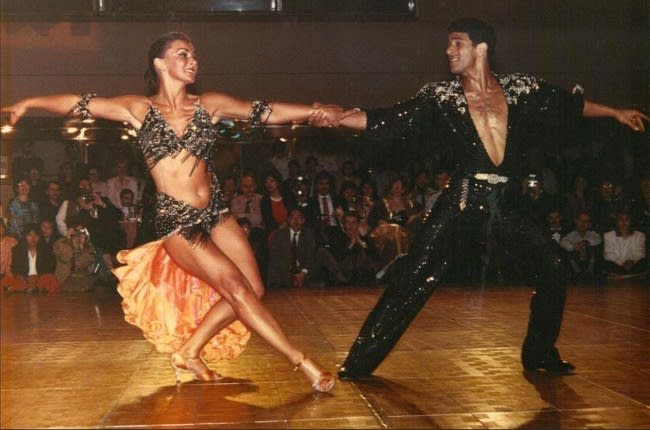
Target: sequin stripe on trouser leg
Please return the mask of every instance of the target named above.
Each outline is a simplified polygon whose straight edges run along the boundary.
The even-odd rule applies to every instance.
[[[401,262],[396,274],[392,276],[389,284],[377,303],[366,319],[343,365],[343,369],[352,377],[370,375],[386,357],[426,302],[446,272],[448,265],[445,254],[448,248],[446,244],[452,239],[453,226],[461,215],[456,200],[447,199],[436,206],[420,229],[406,256]]]
[[[533,367],[543,360],[552,359],[557,352],[554,347],[560,331],[566,298],[566,284],[568,263],[564,258],[559,247],[531,220],[512,211],[508,211],[503,218],[503,228],[500,233],[499,242],[508,250],[510,254],[520,259],[527,258],[526,265],[533,274],[532,281],[536,289],[530,303],[530,315],[527,334],[523,344],[521,356],[524,367],[529,368]]]

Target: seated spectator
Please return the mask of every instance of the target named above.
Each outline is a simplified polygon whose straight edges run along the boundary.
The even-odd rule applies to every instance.
[[[287,220],[288,208],[292,206],[290,197],[283,192],[281,188],[281,178],[278,172],[270,171],[265,174],[264,178],[265,192],[260,201],[260,207],[264,226],[265,226],[267,237],[270,240],[272,234],[278,229],[287,226]]]
[[[70,161],[65,161],[59,165],[58,179],[61,189],[62,197],[63,201],[73,199],[77,190],[78,183],[80,176],[78,173],[74,163]],[[65,234],[65,232],[60,234]]]
[[[288,176],[282,183],[282,187],[283,192],[289,195],[293,194],[294,190],[298,186],[298,182],[302,181],[303,179],[300,172],[300,164],[298,160],[293,158],[288,161]]]
[[[228,205],[229,209],[231,206],[231,202],[234,197],[238,195],[237,188],[236,179],[232,176],[226,176],[221,182],[222,189],[224,202]]]
[[[406,184],[403,178],[398,176],[391,180],[388,194],[381,200],[382,204],[376,208],[379,212],[379,220],[391,224],[397,224],[404,227],[409,227],[421,216],[421,208],[418,208],[414,202],[406,195]]]
[[[0,293],[8,290],[13,283],[14,277],[11,269],[12,263],[12,251],[18,242],[17,238],[9,234],[5,220],[3,217],[0,221],[0,286],[1,288]]]
[[[133,191],[125,187],[120,193],[120,198],[121,206],[120,210],[122,214],[119,224],[123,231],[125,236],[126,248],[129,249],[133,247],[138,233],[137,231],[140,224],[142,213],[142,208],[135,205],[135,195]]]
[[[333,185],[333,177],[326,171],[320,171],[315,179],[315,194],[310,200],[310,205],[313,209],[311,213],[312,220],[308,220],[308,224],[314,227],[318,246],[328,246],[330,241],[331,236],[340,230],[339,223],[336,214],[336,208],[340,206],[339,200],[332,195]]]
[[[522,188],[521,207],[522,213],[535,222],[539,227],[544,228],[546,224],[546,216],[552,209],[558,206],[552,197],[546,194],[543,190],[541,181],[538,175],[534,174],[530,174],[522,183]]]
[[[29,171],[27,177],[30,183],[30,198],[34,201],[38,203],[42,201],[46,196],[47,182],[43,179],[41,175],[41,171],[36,167],[32,167]]]
[[[33,223],[25,225],[23,233],[17,245],[13,248],[12,257],[12,272],[14,276],[14,281],[9,285],[8,291],[35,293],[55,293],[59,292],[59,285],[55,276],[54,276],[56,261],[53,255],[45,245],[41,242],[40,229],[38,224]]]
[[[108,197],[113,206],[121,209],[121,204],[119,195],[122,190],[126,188],[131,189],[134,193],[134,202],[136,205],[140,203],[143,186],[142,182],[135,177],[128,175],[128,160],[122,159],[115,164],[116,175],[110,178],[106,181],[107,187]]]
[[[63,292],[83,292],[90,291],[96,279],[95,270],[97,266],[95,249],[88,239],[88,233],[78,217],[73,217],[68,224],[68,231],[65,237],[60,238],[54,243],[53,252],[56,258],[56,277],[60,285]]]
[[[642,232],[632,229],[629,216],[626,212],[618,212],[616,219],[616,229],[605,233],[604,238],[604,272],[612,279],[616,279],[639,275],[645,273],[646,267],[645,241],[646,237]]]
[[[647,172],[639,176],[639,185],[637,194],[632,204],[632,219],[636,220],[637,229],[646,235],[646,257],[650,254],[650,240],[647,239],[650,237],[650,172]],[[650,258],[646,258],[648,265],[647,274],[648,280],[650,280]]]
[[[341,164],[341,168],[340,175],[338,179],[337,183],[342,185],[345,182],[352,182],[357,188],[360,184],[360,179],[356,173],[355,165],[354,161],[350,160],[346,160]]]
[[[277,230],[271,241],[269,253],[268,276],[267,275],[268,284],[272,287],[301,287],[305,285],[312,273],[316,247],[314,235],[311,229],[305,227],[305,216],[301,209],[293,208],[289,210],[288,225],[284,226]]]
[[[55,218],[57,229],[61,236],[65,236],[67,233],[66,218],[79,214],[79,207],[77,203],[77,196],[81,193],[85,195],[85,200],[94,201],[97,206],[111,207],[114,211],[115,208],[107,197],[102,197],[97,193],[93,191],[91,183],[88,178],[80,178],[77,183],[77,186],[75,192],[71,198],[63,201]]]
[[[34,154],[34,142],[30,140],[26,140],[21,147],[22,153],[14,158],[12,164],[12,172],[13,176],[17,181],[28,175],[31,169],[34,168],[40,172],[44,172],[44,162],[42,158]]]
[[[451,178],[450,174],[445,170],[440,170],[435,174],[434,183],[434,192],[430,199],[429,205],[428,209],[430,209],[436,202],[444,190],[448,188]]]
[[[338,218],[341,222],[344,212],[357,211],[357,202],[358,198],[357,193],[357,186],[354,182],[350,181],[344,181],[341,185],[338,199],[340,206],[336,209]]]
[[[600,260],[602,257],[602,238],[600,234],[591,229],[591,218],[587,212],[581,212],[574,220],[575,229],[570,232],[561,239],[560,245],[568,254],[573,276],[574,282],[594,281],[598,281],[600,276]]]
[[[325,281],[326,285],[365,285],[375,282],[375,275],[379,269],[377,261],[377,254],[372,241],[366,236],[361,235],[359,229],[360,218],[357,212],[346,212],[343,216],[343,230],[333,239],[330,247],[326,248],[322,247],[317,250],[316,257],[317,272]]]
[[[256,180],[251,172],[245,172],[240,179],[240,186],[241,194],[233,198],[231,202],[231,213],[239,219],[244,217],[248,219],[251,224],[251,228],[249,240],[257,261],[260,267],[265,267],[268,255],[268,247],[267,238],[264,226],[261,208],[261,203],[262,195],[256,192]]]
[[[434,196],[437,197],[436,192],[433,188],[429,187],[429,177],[426,170],[419,170],[414,177],[414,184],[413,188],[409,194],[408,197],[421,208],[427,211],[433,206],[434,201]]]
[[[247,172],[242,175],[240,182],[240,194],[232,199],[231,204],[231,212],[238,218],[246,217],[251,223],[253,229],[263,229],[264,227],[260,203],[263,195],[256,193],[256,181],[252,173]]]
[[[39,225],[42,241],[45,246],[46,245],[51,252],[54,242],[61,237],[58,233],[53,221],[49,220],[42,220]]]
[[[555,208],[551,208],[546,215],[546,230],[550,238],[555,242],[559,244],[562,238],[566,233],[566,228],[563,222],[561,213],[559,209]]]
[[[31,188],[29,180],[27,177],[21,179],[16,183],[15,190],[15,195],[10,201],[8,205],[9,229],[9,233],[17,237],[21,236],[26,225],[39,222],[39,208],[37,203],[29,197]]]
[[[612,181],[605,179],[600,182],[596,195],[595,194],[592,213],[593,229],[602,234],[616,228],[616,223],[617,213],[621,211],[625,208],[625,203],[615,192],[616,187]]]
[[[374,209],[380,202],[375,183],[370,178],[362,180],[360,188],[361,194],[358,200],[357,208],[360,218],[360,233],[365,236],[370,233],[378,225],[377,213]]]
[[[593,202],[593,196],[589,189],[587,179],[581,175],[576,175],[573,181],[572,188],[567,194],[566,203],[569,219],[575,219],[580,214],[586,212],[591,213]]]
[[[78,192],[76,202],[78,209],[78,222],[86,228],[88,232],[88,239],[101,257],[100,266],[100,274],[108,279],[111,278],[109,271],[113,268],[115,264],[114,260],[118,251],[125,248],[125,236],[119,224],[122,217],[121,211],[113,206],[105,204],[97,194],[89,195],[83,189]],[[66,235],[67,231],[68,217],[66,220]]]
[[[45,198],[38,202],[39,208],[39,220],[49,220],[55,224],[56,216],[63,202],[62,195],[60,184],[56,181],[48,181],[45,193]]]
[[[101,179],[98,167],[90,166],[87,172],[87,176],[91,184],[93,192],[98,194],[102,197],[108,198],[109,192],[108,184]]]
[[[316,192],[316,178],[320,172],[319,167],[319,163],[317,157],[313,155],[311,155],[306,158],[305,162],[305,166],[303,174],[304,179],[308,182],[308,197],[312,197]],[[309,222],[309,219],[306,221]]]

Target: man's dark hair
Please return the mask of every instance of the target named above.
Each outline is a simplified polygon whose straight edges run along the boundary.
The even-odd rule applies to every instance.
[[[480,43],[486,43],[488,47],[488,57],[491,63],[493,62],[496,45],[496,34],[493,27],[488,23],[477,18],[463,18],[453,21],[448,28],[448,33],[456,32],[467,33],[474,46]]]

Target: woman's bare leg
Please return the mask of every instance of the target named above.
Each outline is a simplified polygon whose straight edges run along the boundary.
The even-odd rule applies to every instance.
[[[168,238],[164,245],[167,252],[182,269],[202,280],[215,289],[230,306],[235,316],[293,363],[300,363],[304,355],[291,344],[277,322],[261,302],[251,283],[244,275],[242,270],[212,241],[194,247],[180,235],[175,235]],[[190,345],[208,342],[205,336],[215,333],[233,318],[225,306],[217,304],[216,309],[210,310],[190,340]],[[237,243],[244,235],[229,226],[227,220],[222,229],[218,231],[219,241]],[[253,266],[245,264],[245,257],[241,261],[245,271],[252,275],[257,271],[253,256]],[[187,348],[188,353],[195,348]]]
[[[264,295],[264,288],[255,257],[246,236],[234,217],[230,217],[223,222],[214,227],[211,234],[212,240],[234,264],[238,267],[250,284],[259,299]],[[195,331],[179,350],[182,355],[189,357],[196,357],[211,338],[237,318],[232,306],[226,300],[222,300],[211,308]]]

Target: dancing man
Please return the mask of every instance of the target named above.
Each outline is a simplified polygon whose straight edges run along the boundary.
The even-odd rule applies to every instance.
[[[408,253],[397,265],[383,294],[365,321],[339,373],[339,378],[352,380],[370,376],[391,350],[435,289],[444,278],[452,256],[447,252],[460,237],[465,245],[471,240],[500,243],[516,256],[530,258],[534,263],[536,289],[532,298],[530,319],[521,355],[524,368],[563,374],[571,373],[575,367],[561,358],[555,345],[560,329],[566,294],[564,264],[558,250],[533,222],[515,211],[514,199],[524,172],[520,161],[527,148],[530,132],[542,133],[571,126],[581,117],[611,117],[641,133],[648,117],[639,111],[617,109],[585,100],[579,90],[569,92],[552,86],[537,77],[521,74],[495,74],[490,69],[490,58],[494,52],[496,39],[493,28],[481,20],[470,18],[456,21],[449,26],[447,54],[451,72],[458,76],[456,80],[426,84],[414,97],[393,107],[367,110],[355,109],[341,113],[321,109],[310,119],[314,124],[334,126],[340,125],[366,131],[373,138],[419,138],[453,154],[455,165],[455,176],[425,220]]]

